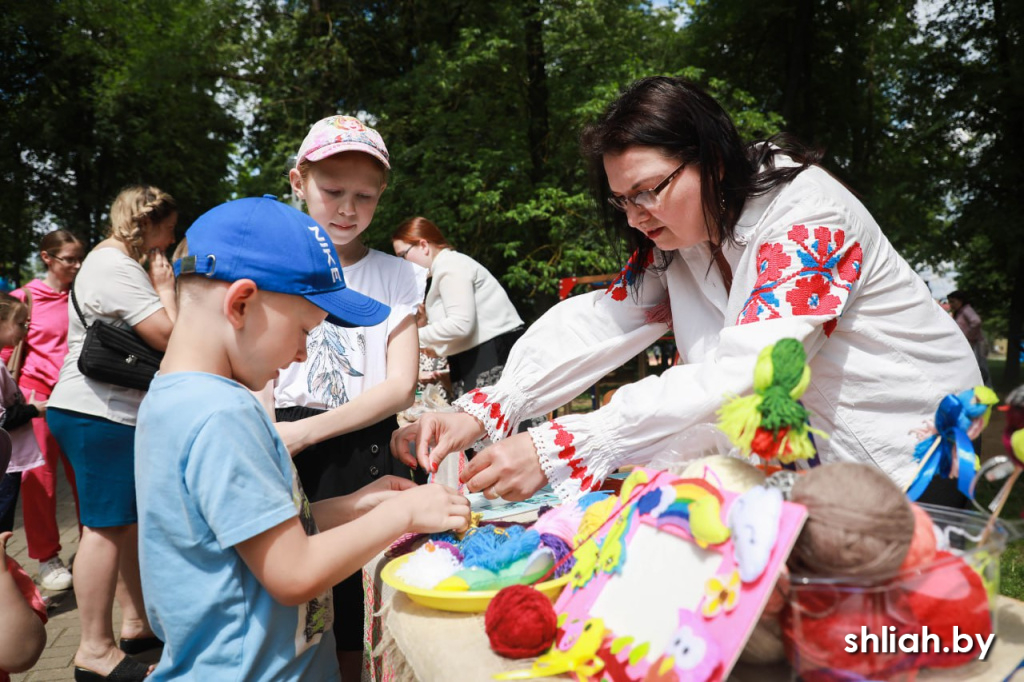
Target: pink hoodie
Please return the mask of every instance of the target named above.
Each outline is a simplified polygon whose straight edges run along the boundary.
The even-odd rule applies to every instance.
[[[24,288],[31,291],[31,316],[29,329],[26,336],[26,353],[19,384],[50,393],[57,381],[65,357],[68,351],[67,338],[69,320],[68,315],[68,292],[56,292],[40,279],[34,279],[22,288],[11,292],[12,296],[24,300]],[[4,358],[9,356],[10,348],[3,353]]]

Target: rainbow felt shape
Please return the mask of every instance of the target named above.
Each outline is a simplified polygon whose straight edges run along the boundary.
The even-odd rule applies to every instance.
[[[559,637],[546,662],[556,660],[562,663],[584,653],[580,648],[581,628],[587,627],[586,648],[593,651],[595,631],[603,633],[595,654],[557,672],[584,671],[593,680],[724,680],[728,675],[767,602],[770,592],[807,515],[803,506],[782,502],[776,526],[761,532],[775,535],[763,566],[742,572],[752,580],[740,580],[741,568],[727,520],[738,496],[701,479],[679,479],[665,472],[637,468],[629,477],[602,525],[577,550],[573,578],[554,605],[560,618]],[[544,674],[557,674],[548,664]]]

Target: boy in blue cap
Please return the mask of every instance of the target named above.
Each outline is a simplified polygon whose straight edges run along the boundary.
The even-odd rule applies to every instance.
[[[161,368],[140,408],[136,440],[136,475],[139,503],[140,563],[147,610],[156,635],[166,642],[161,659],[150,679],[339,680],[332,632],[331,586],[351,574],[402,534],[466,528],[469,520],[469,501],[441,485],[416,486],[410,481],[387,476],[351,495],[309,504],[300,488],[290,457],[264,409],[248,389],[260,390],[280,369],[305,358],[307,333],[325,319],[344,326],[374,325],[387,315],[388,307],[346,288],[334,248],[320,226],[301,212],[268,197],[236,200],[216,207],[199,218],[186,233],[189,254],[173,264],[179,279],[179,313]]]

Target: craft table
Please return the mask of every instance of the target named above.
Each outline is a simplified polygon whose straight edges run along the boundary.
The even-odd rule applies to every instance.
[[[529,668],[534,659],[511,660],[499,656],[491,651],[484,627],[484,613],[472,614],[441,611],[422,606],[380,581],[380,571],[387,562],[382,553],[364,567],[364,584],[367,594],[367,620],[373,631],[370,644],[378,655],[363,675],[363,682],[488,682],[494,673]],[[917,675],[916,682],[1024,682],[1024,670],[1016,671],[1024,661],[1024,602],[999,596],[996,609],[996,639],[986,660],[952,669],[924,670]],[[790,682],[792,675],[788,665],[754,666],[738,663],[728,678],[730,682]],[[505,521],[533,521],[536,512],[509,516]],[[376,613],[369,613],[373,603],[377,605]],[[573,679],[568,676],[559,676],[560,680]]]
[[[487,682],[495,672],[529,667],[533,659],[508,660],[491,652],[485,631],[483,614],[464,614],[434,610],[418,605],[403,594],[384,594],[383,629],[383,649],[387,656],[387,665],[396,681],[443,682]],[[918,682],[998,682],[1002,680],[1024,681],[1024,670],[1014,676],[1014,671],[1024,658],[1024,603],[1000,596],[997,608],[997,637],[987,659],[954,669],[923,671],[917,677]],[[750,666],[739,663],[728,679],[733,682],[787,682],[791,679],[788,665]]]

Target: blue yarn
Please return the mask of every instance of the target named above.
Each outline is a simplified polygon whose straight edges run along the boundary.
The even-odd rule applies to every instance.
[[[445,531],[444,532],[434,533],[430,534],[430,539],[436,542],[439,541],[447,542],[457,547],[461,545],[462,541],[453,531]]]
[[[484,528],[465,540],[462,547],[465,568],[478,567],[497,572],[511,564],[515,561],[532,553],[540,545],[540,536],[536,531],[523,529],[517,525],[504,529],[505,533],[484,532]]]

